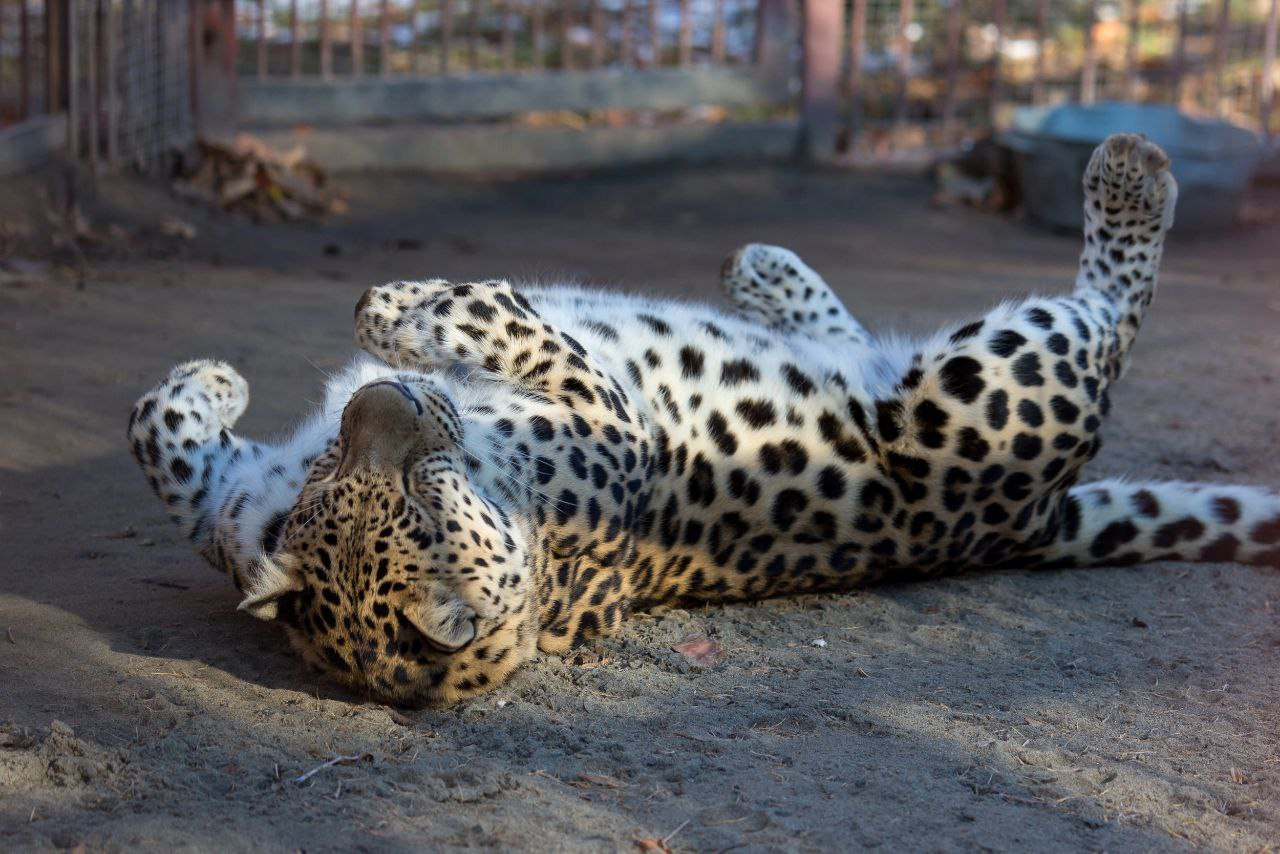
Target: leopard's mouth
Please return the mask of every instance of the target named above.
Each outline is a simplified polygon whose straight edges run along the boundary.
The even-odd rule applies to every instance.
[[[368,388],[386,385],[392,387],[407,399],[412,402],[419,416],[423,414],[423,408],[422,404],[412,393],[406,384],[397,379],[384,379],[367,384],[364,388]]]

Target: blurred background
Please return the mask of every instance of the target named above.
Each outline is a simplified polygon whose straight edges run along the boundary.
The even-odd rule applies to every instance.
[[[1009,125],[1016,107],[1117,99],[1173,105],[1188,114],[1224,119],[1264,135],[1275,132],[1277,0],[667,0],[0,0],[0,170],[14,171],[52,147],[99,166],[160,169],[165,158],[200,135],[247,129],[267,144],[286,148],[302,140],[315,158],[335,169],[408,168],[439,172],[531,171],[688,158],[799,155],[832,162],[928,161],[957,144]]]

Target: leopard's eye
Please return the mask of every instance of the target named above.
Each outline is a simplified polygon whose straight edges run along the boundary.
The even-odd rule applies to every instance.
[[[269,555],[275,552],[290,514],[286,511],[275,516],[264,529],[261,540],[261,545],[263,552]]]

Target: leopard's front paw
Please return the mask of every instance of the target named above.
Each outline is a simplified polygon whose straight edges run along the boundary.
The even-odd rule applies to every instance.
[[[1139,134],[1119,133],[1110,136],[1096,149],[1086,169],[1083,182],[1087,215],[1098,221],[1104,221],[1118,229],[1141,225],[1152,235],[1159,234],[1172,227],[1177,196],[1177,185],[1169,169],[1170,159],[1160,147]]]
[[[361,297],[355,308],[355,336],[358,344],[369,353],[394,367],[432,368],[436,365],[422,365],[422,356],[413,345],[418,325],[423,323],[420,308],[451,287],[447,281],[438,279],[421,282],[397,282],[368,289]]]

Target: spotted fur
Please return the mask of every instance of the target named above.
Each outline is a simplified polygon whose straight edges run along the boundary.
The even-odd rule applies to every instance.
[[[1076,485],[1083,466],[1099,449],[1099,428],[1154,289],[1163,238],[1171,225],[1176,189],[1163,151],[1138,137],[1120,134],[1099,148],[1086,171],[1086,244],[1073,294],[1021,300],[917,342],[877,341],[851,316],[817,274],[787,250],[752,244],[729,259],[721,277],[739,313],[572,288],[519,291],[505,283],[406,282],[369,290],[356,308],[357,339],[367,352],[331,381],[321,411],[280,444],[253,443],[229,432],[247,403],[247,386],[229,366],[211,361],[184,364],[138,402],[129,427],[134,452],[156,492],[194,543],[244,594],[242,610],[280,622],[307,661],[360,689],[394,703],[446,702],[493,688],[539,648],[556,653],[618,627],[630,609],[675,602],[719,602],[852,587],[885,578],[926,577],[973,568],[1091,566],[1177,558],[1280,565],[1280,496],[1252,487],[1110,481]]]

